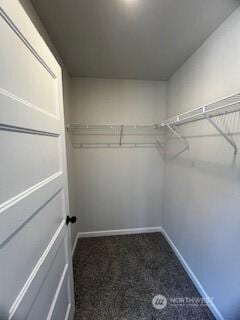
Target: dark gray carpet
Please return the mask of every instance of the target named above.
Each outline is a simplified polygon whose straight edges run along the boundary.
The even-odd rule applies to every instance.
[[[74,269],[76,304],[76,309],[75,320],[161,320],[210,320],[214,319],[206,305],[199,306],[194,304],[172,305],[170,298],[200,297],[196,289],[173,252],[164,238],[160,233],[81,239],[78,242],[74,257]],[[164,295],[168,300],[168,305],[162,310],[153,309],[152,302],[153,297],[159,294]]]

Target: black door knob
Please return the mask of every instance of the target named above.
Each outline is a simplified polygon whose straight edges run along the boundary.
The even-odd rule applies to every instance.
[[[71,216],[67,216],[66,221],[67,226],[69,223],[75,223],[77,219],[75,216],[69,217]]]

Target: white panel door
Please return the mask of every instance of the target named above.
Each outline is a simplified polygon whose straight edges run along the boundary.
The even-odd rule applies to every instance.
[[[67,320],[73,318],[74,308],[73,281],[69,231],[66,222],[66,217],[69,213],[66,166],[61,69],[29,18],[17,0],[0,0],[0,164],[0,319],[28,320]]]

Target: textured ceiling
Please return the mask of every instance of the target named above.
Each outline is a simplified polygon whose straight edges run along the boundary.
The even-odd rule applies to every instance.
[[[50,0],[31,0],[66,66],[72,76],[87,77],[165,80],[169,78],[221,23],[236,9],[239,4],[238,0]]]

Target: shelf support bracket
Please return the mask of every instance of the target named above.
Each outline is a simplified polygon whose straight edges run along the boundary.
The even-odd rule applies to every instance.
[[[234,154],[236,155],[238,151],[238,149],[235,143],[221,128],[215,123],[211,117],[206,117],[206,118],[213,127],[218,131],[233,148],[234,150]]]
[[[187,140],[177,132],[177,131],[174,127],[169,124],[166,124],[166,125],[168,128],[173,134],[175,136],[186,146],[186,149],[184,150],[189,150],[189,144]]]
[[[119,146],[122,146],[123,130],[124,126],[122,124],[121,126],[120,135]]]

